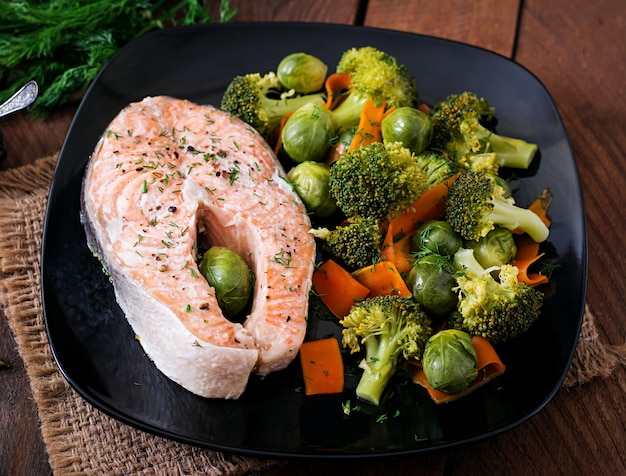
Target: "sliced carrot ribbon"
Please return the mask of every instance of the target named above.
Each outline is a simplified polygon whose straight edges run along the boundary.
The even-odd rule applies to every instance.
[[[524,282],[530,286],[535,286],[549,282],[549,278],[539,273],[530,273],[529,270],[532,264],[539,260],[546,253],[539,253],[540,244],[533,240],[527,235],[518,235],[515,240],[517,249],[516,255],[511,264],[518,268],[518,281]]]
[[[274,151],[275,155],[278,155],[280,151],[282,144],[282,132],[287,121],[292,114],[293,113],[287,113],[282,117],[277,130],[276,135],[277,135],[276,139],[276,143],[274,147]]]
[[[328,76],[325,82],[325,88],[327,95],[327,100],[324,106],[327,109],[331,109],[337,93],[343,90],[349,89],[351,85],[351,76],[347,73],[333,73]]]
[[[382,142],[381,123],[385,113],[386,101],[378,102],[368,99],[365,103],[363,109],[361,110],[359,123],[355,134],[348,150],[352,151],[375,142]]]
[[[545,189],[540,196],[536,198],[530,206],[529,209],[539,216],[546,226],[550,228],[551,221],[547,214],[548,210],[553,198],[553,196],[549,190]]]
[[[319,296],[322,301],[335,317],[340,319],[346,316],[354,304],[363,300],[367,297],[370,292],[369,288],[360,283],[346,270],[341,266],[332,260],[327,260],[313,274],[312,281],[315,291]]]
[[[391,295],[403,297],[409,297],[413,295],[408,288],[396,266],[390,262],[383,261],[378,263],[362,268],[352,273],[353,277],[370,291],[367,297],[370,298],[381,295]]]
[[[392,220],[389,224],[384,240],[381,255],[384,261],[393,263],[399,272],[403,275],[409,272],[413,266],[413,261],[410,257],[411,251],[411,243],[413,232],[405,233],[402,228],[396,231],[397,224]]]
[[[432,388],[428,382],[422,368],[421,361],[413,360],[407,361],[405,367],[411,376],[414,383],[418,384],[425,388],[433,401],[438,404],[447,403],[458,399],[470,393],[476,389],[504,373],[505,367],[494,348],[488,340],[480,336],[475,336],[471,339],[477,358],[477,363],[478,375],[470,385],[465,390],[455,393],[447,393]]]
[[[401,273],[409,272],[413,263],[410,257],[410,240],[420,223],[441,218],[445,213],[445,204],[450,185],[456,180],[458,174],[428,190],[415,202],[411,206],[408,211],[402,213],[391,219],[385,236],[381,253],[384,260],[394,263]]]
[[[331,394],[343,392],[344,386],[344,369],[338,341],[334,338],[327,338],[305,342],[300,346],[300,358],[305,388],[305,395]]]

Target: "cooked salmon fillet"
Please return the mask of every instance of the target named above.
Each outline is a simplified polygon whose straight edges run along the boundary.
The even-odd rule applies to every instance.
[[[101,260],[111,279],[118,302],[148,356],[163,373],[193,393],[210,398],[238,398],[245,389],[252,371],[261,376],[286,367],[296,356],[306,331],[308,301],[315,256],[315,243],[309,232],[310,221],[302,203],[285,179],[285,173],[272,151],[258,133],[241,121],[218,109],[171,97],[157,96],[127,105],[110,124],[98,143],[87,167],[83,184],[81,219],[85,226],[90,247]],[[223,315],[211,287],[200,273],[196,261],[200,238],[212,245],[224,246],[244,257],[256,277],[251,312],[242,323],[231,322]]]

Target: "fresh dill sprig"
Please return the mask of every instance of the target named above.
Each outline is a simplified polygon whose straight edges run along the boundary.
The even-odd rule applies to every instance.
[[[46,117],[54,110],[68,102],[74,94],[79,94],[88,86],[111,56],[127,43],[149,31],[170,26],[211,23],[208,0],[181,0],[177,1],[159,0],[63,0],[52,2],[43,2],[39,0],[0,0],[1,19],[0,24],[0,102],[7,100],[28,80],[37,80],[41,95],[28,111],[35,117]],[[219,3],[216,21],[229,22],[238,12],[230,6],[230,0],[212,0]]]

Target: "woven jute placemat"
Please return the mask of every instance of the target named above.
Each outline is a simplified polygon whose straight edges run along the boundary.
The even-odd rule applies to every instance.
[[[39,264],[44,217],[48,191],[58,156],[51,156],[22,167],[0,172],[0,300],[24,362],[39,413],[40,424],[50,463],[55,474],[173,474],[240,475],[269,468],[278,462],[212,451],[174,442],[137,430],[107,416],[87,403],[69,386],[56,365],[48,343],[44,324],[40,288]],[[607,346],[599,342],[593,316],[587,308],[573,363],[565,381],[564,386],[580,385],[595,377],[608,376],[619,363],[625,361],[626,347]]]

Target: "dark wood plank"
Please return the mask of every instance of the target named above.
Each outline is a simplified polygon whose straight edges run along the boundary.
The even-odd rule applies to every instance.
[[[0,325],[0,359],[10,365],[10,368],[0,368],[0,442],[0,474],[20,476],[39,475],[49,474],[50,470],[40,432],[36,406],[29,386],[23,362],[17,353],[15,341],[2,313],[2,325]]]
[[[517,21],[520,4],[520,0],[485,0],[474,2],[459,0],[431,1],[427,0],[416,0],[409,2],[402,0],[369,0],[364,22],[366,26],[387,28],[429,35],[458,41],[481,47],[510,57],[514,50]]]
[[[257,1],[245,0],[231,0],[232,8],[238,8],[238,13],[234,21],[240,22],[249,21],[291,21],[314,22],[350,24],[354,24],[358,16],[359,0],[317,0],[313,1],[289,0],[261,0]],[[211,10],[214,12],[217,2],[213,2],[214,4]]]

